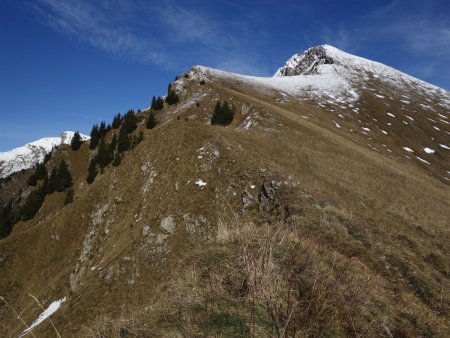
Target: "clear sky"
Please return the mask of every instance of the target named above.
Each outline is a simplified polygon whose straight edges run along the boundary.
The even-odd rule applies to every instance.
[[[343,0],[272,1],[266,0],[153,0],[1,0],[0,6],[0,151],[5,151],[45,136],[56,136],[66,130],[77,130],[88,134],[92,125],[102,120],[111,121],[114,114],[148,106],[152,95],[162,95],[175,76],[198,64],[246,74],[270,76],[293,54],[324,42],[351,53],[381,62],[448,90],[450,89],[450,0],[381,0],[377,1]]]

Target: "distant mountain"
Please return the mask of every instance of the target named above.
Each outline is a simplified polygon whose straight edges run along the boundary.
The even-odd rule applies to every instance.
[[[71,131],[66,131],[58,137],[49,137],[40,139],[9,151],[0,153],[0,178],[6,177],[14,173],[24,169],[28,169],[43,161],[45,155],[52,151],[53,148],[63,144],[70,144],[75,132]],[[88,140],[90,136],[80,134],[83,140]]]
[[[272,77],[257,77],[241,75],[201,66],[195,66],[190,73],[193,78],[205,81],[225,83],[241,90],[250,90],[274,99],[278,103],[288,108],[307,103],[314,104],[321,112],[315,112],[311,109],[304,111],[304,118],[338,129],[349,138],[361,143],[375,151],[383,153],[388,156],[397,156],[413,160],[441,179],[450,184],[450,92],[420,80],[383,64],[353,55],[349,54],[329,45],[321,45],[292,56]],[[174,85],[181,90],[189,80],[181,77]],[[248,129],[257,117],[248,115],[244,124]]]

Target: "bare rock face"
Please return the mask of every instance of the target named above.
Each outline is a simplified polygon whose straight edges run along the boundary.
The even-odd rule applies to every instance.
[[[173,215],[169,215],[161,221],[160,226],[161,230],[166,233],[171,234],[175,234],[176,232],[176,225],[175,218]]]
[[[289,59],[283,67],[276,72],[275,76],[286,76],[305,75],[309,75],[317,73],[317,67],[322,64],[333,64],[334,60],[327,54],[326,49],[322,46],[318,46],[309,49],[302,54],[296,54]]]

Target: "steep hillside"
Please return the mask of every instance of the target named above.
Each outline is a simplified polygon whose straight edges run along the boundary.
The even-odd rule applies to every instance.
[[[0,306],[0,336],[19,336],[47,307],[52,316],[30,330],[36,337],[57,335],[55,330],[65,337],[211,337],[396,336],[446,336],[450,331],[449,265],[450,159],[449,93],[382,65],[346,54],[329,46],[321,46],[294,57],[271,78],[248,77],[198,66],[178,78],[171,86],[181,100],[160,110],[143,110],[135,135],[143,131],[143,141],[124,153],[119,166],[107,165],[90,185],[86,181],[89,160],[97,153],[85,142],[77,152],[64,145],[55,152],[48,167],[66,159],[74,176],[74,201],[64,206],[64,192],[48,195],[33,220],[17,223],[8,237],[0,241],[0,295],[5,300]],[[230,103],[236,112],[232,124],[225,126],[209,124],[217,101]],[[156,115],[157,127],[145,129],[145,120],[151,112]],[[105,136],[108,143],[112,139],[114,129]],[[30,294],[42,302],[40,308]]]

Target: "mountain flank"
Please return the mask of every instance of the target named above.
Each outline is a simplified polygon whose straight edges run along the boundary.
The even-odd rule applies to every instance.
[[[449,264],[450,166],[450,93],[386,66],[323,45],[295,55],[270,78],[257,78],[196,66],[170,84],[167,98],[155,98],[150,108],[120,116],[107,132],[97,125],[98,145],[86,140],[77,151],[65,144],[54,150],[45,165],[48,172],[66,162],[72,177],[73,199],[66,204],[67,190],[49,193],[32,219],[15,223],[9,236],[0,240],[0,334],[6,337],[20,335],[82,337],[313,337],[325,336],[444,337],[450,332]],[[45,178],[33,186],[23,186],[15,201],[20,207],[32,192],[42,187]],[[6,182],[12,190],[24,173],[17,172]],[[44,310],[51,314],[35,325]],[[88,180],[88,171],[96,174]]]

